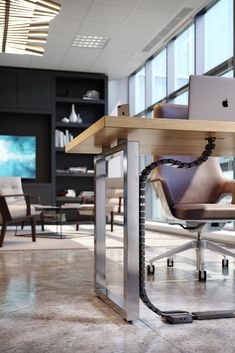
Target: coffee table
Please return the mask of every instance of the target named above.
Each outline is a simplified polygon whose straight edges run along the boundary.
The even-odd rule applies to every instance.
[[[79,204],[64,204],[66,205],[54,206],[42,205],[35,208],[35,210],[41,212],[41,216],[42,228],[44,231],[44,225],[46,221],[46,219],[50,219],[55,221],[56,227],[56,233],[59,234],[61,239],[63,238],[62,227],[62,225],[67,222],[63,220],[63,216],[64,212],[71,210],[75,210],[76,211],[80,209],[81,205]],[[51,233],[50,233],[45,232],[41,234],[45,235],[51,235]],[[76,223],[76,228],[78,231],[78,222],[74,222]],[[49,214],[49,212],[54,212],[54,215],[53,213]],[[60,228],[58,231],[58,227]]]

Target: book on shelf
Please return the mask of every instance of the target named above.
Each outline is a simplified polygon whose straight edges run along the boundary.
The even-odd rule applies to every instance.
[[[55,147],[59,147],[62,148],[73,139],[73,136],[66,128],[65,132],[62,131],[58,129],[56,129],[55,132]]]
[[[69,172],[76,173],[86,173],[87,171],[87,167],[69,167],[68,170]]]

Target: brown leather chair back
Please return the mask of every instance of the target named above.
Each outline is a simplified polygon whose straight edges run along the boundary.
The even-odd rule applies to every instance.
[[[180,168],[174,168],[164,165],[154,169],[152,173],[151,180],[154,188],[157,192],[156,181],[161,181],[166,198],[170,209],[176,204],[185,203],[215,203],[219,199],[221,192],[221,185],[223,178],[222,172],[217,158],[210,157],[207,162],[197,167],[193,167],[189,169]],[[165,103],[167,104],[157,104],[154,108],[154,118],[167,118],[188,119],[188,107],[183,105],[171,104]],[[171,158],[180,160],[184,162],[190,162],[199,156],[155,156],[153,160],[164,158]]]

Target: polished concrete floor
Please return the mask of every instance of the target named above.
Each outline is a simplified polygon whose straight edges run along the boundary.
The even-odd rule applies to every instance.
[[[93,293],[93,248],[90,244],[77,249],[0,251],[0,353],[65,353],[69,352],[100,353],[151,353],[202,352],[213,353],[222,352],[235,353],[235,341],[234,337],[235,319],[226,319],[203,321],[195,321],[191,324],[171,325],[165,323],[140,302],[140,319],[131,324],[124,321]],[[155,277],[148,277],[146,286],[151,300],[162,309],[206,310],[235,308],[235,286],[234,261],[230,258],[230,266],[227,274],[221,272],[221,258],[217,255],[207,254],[208,279],[206,283],[198,283],[197,278],[193,251],[188,251],[175,257],[175,268],[167,268],[165,260],[158,261]],[[120,291],[122,250],[123,239],[121,227],[115,227],[115,232],[107,239],[107,260],[109,264],[108,285]],[[147,236],[147,259],[160,252],[187,241],[187,239],[149,232]]]

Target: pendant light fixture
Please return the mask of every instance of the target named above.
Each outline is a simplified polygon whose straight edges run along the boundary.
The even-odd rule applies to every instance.
[[[61,5],[49,0],[0,0],[0,53],[23,54],[37,55],[42,56],[44,52],[44,47],[42,46],[46,43],[49,29],[49,23],[59,12]]]

